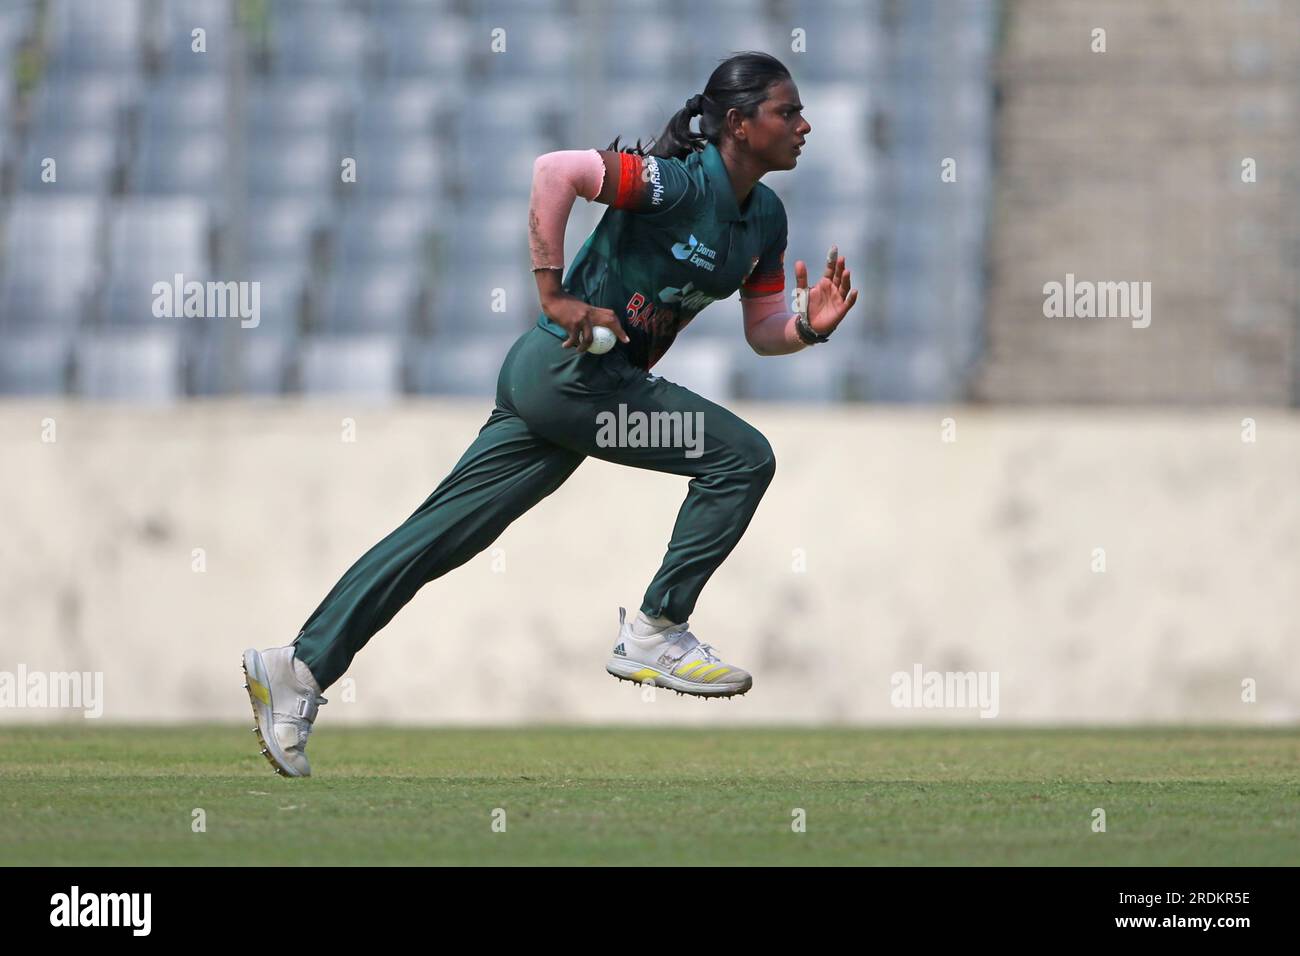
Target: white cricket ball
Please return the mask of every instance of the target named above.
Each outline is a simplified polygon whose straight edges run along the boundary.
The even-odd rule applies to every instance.
[[[604,326],[595,326],[593,329],[593,340],[587,351],[594,354],[603,354],[609,351],[614,345],[616,341],[616,337],[610,329]]]

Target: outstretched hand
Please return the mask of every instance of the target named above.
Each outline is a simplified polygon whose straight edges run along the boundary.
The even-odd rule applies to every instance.
[[[837,246],[833,245],[828,253],[825,271],[815,287],[809,288],[806,265],[802,259],[795,262],[796,288],[807,290],[808,302],[808,322],[817,333],[830,334],[838,325],[856,302],[858,291],[851,288],[851,278],[844,257],[839,256]]]

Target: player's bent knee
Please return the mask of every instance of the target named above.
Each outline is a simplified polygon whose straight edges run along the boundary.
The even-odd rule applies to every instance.
[[[775,454],[768,440],[758,432],[754,432],[752,437],[745,445],[742,451],[742,461],[741,468],[757,486],[766,487],[774,477],[776,466]]]

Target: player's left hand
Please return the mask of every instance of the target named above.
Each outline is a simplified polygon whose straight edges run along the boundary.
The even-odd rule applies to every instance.
[[[814,330],[822,334],[829,334],[835,329],[856,302],[858,291],[851,288],[851,277],[844,257],[838,255],[838,246],[832,246],[828,253],[825,271],[815,287],[808,288],[807,270],[803,259],[795,262],[796,288],[808,289],[808,321]]]

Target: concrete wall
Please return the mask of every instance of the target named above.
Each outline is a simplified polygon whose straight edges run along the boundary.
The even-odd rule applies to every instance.
[[[976,399],[1002,403],[1120,402],[1173,404],[1300,403],[1300,279],[1300,9],[1300,3],[1233,0],[1025,0],[1007,5],[998,75],[1000,98],[993,222],[990,235],[986,351],[971,390]],[[1136,329],[1125,319],[1045,318],[1043,285],[1076,280],[1151,283],[1150,326]],[[1105,29],[1105,52],[1093,51],[1093,30]],[[1254,181],[1242,182],[1245,159],[1254,162]]]
[[[1277,722],[1300,719],[1300,495],[1300,415],[1262,407],[1188,413],[1038,409],[804,407],[734,406],[769,436],[778,457],[777,475],[744,540],[707,587],[691,626],[756,675],[755,689],[743,700],[705,703],[661,692],[653,702],[602,672],[621,603],[634,612],[664,550],[687,480],[588,460],[564,487],[507,530],[495,548],[426,587],[357,658],[347,692],[337,683],[322,719],[332,722],[912,722],[938,719],[989,725],[972,710],[908,710],[891,706],[891,675],[902,670],[997,672],[1000,722],[1214,721]],[[412,512],[458,458],[488,415],[488,402],[421,401],[389,409],[339,404],[202,403],[159,411],[52,401],[0,405],[0,669],[104,671],[104,721],[248,720],[238,661],[244,646],[286,644],[347,565]],[[82,720],[77,712],[3,708],[0,721]],[[1242,418],[1256,419],[1257,441],[1242,442]],[[1257,702],[1241,702],[1241,683],[1257,680]],[[956,441],[941,441],[941,419],[952,416]],[[343,418],[355,419],[355,442],[341,441]],[[204,548],[206,571],[193,571],[194,548]],[[1105,572],[1094,572],[1094,548],[1105,548]]]

